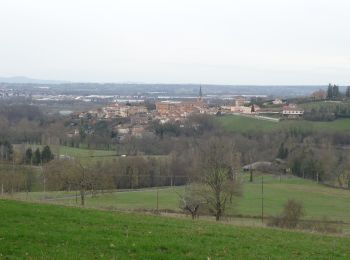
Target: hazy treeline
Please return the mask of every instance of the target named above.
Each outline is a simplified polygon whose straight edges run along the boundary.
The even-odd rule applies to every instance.
[[[6,140],[13,144],[24,143],[36,143],[38,144],[43,143],[50,137],[55,137],[61,139],[65,139],[64,119],[56,115],[48,115],[43,113],[39,107],[25,104],[20,104],[2,105],[0,107],[0,140]]]
[[[315,121],[332,121],[339,118],[346,118],[350,117],[350,102],[326,102],[320,103],[318,102],[314,104],[310,103],[305,109],[305,112],[304,117],[306,120]]]

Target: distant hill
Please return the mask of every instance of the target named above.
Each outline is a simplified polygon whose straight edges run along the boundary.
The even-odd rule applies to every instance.
[[[67,81],[51,80],[47,80],[35,79],[22,76],[18,76],[14,77],[0,77],[0,83],[7,83],[26,84],[59,84],[68,83]]]

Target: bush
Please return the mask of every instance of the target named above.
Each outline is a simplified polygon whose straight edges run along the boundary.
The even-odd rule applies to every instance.
[[[325,217],[322,218],[322,220],[301,220],[301,217],[304,216],[304,211],[303,207],[301,203],[294,200],[288,200],[285,204],[282,214],[279,216],[270,218],[267,224],[269,226],[292,229],[299,228],[305,230],[307,230],[324,233],[342,233],[342,226],[340,222],[331,221]]]
[[[292,199],[290,199],[285,203],[283,211],[281,215],[280,216],[271,218],[268,223],[268,226],[274,226],[284,228],[288,228],[292,229],[297,227],[301,217],[304,216],[304,211],[302,203],[299,202]]]
[[[283,224],[285,227],[290,228],[296,228],[301,217],[304,216],[304,211],[302,203],[296,201],[292,199],[293,200],[288,200],[284,206],[284,209],[282,214]]]

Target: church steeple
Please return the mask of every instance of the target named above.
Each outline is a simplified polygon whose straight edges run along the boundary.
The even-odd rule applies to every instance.
[[[200,84],[199,94],[198,97],[198,101],[202,101],[203,94],[202,93],[202,88]]]

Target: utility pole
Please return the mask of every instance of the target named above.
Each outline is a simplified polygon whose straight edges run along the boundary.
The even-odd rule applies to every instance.
[[[262,199],[261,204],[262,208],[261,206],[261,211],[262,225],[264,222],[264,179],[262,174],[262,178],[261,193],[262,197],[260,198]]]
[[[11,196],[13,196],[13,186],[15,171],[15,159],[13,154],[12,167],[12,171],[11,186]]]
[[[157,202],[156,200],[157,204],[156,207],[157,205],[157,215],[159,212],[159,188],[157,185]]]
[[[44,196],[45,198],[46,188],[46,180],[43,168],[43,166],[42,157],[40,161],[41,163],[41,170],[43,177],[43,184]]]

